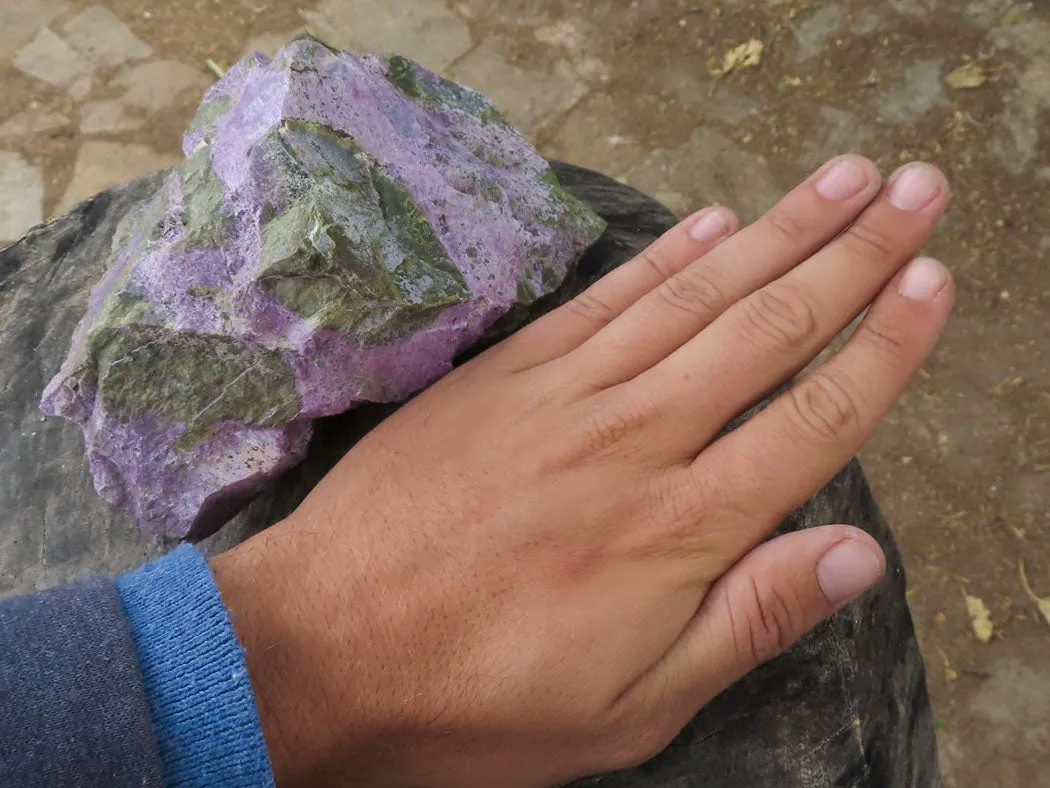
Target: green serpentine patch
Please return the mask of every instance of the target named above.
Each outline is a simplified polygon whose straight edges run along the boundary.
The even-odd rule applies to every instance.
[[[176,333],[163,326],[128,325],[100,331],[94,340],[97,355],[98,389],[105,409],[131,416],[151,414],[168,417],[172,422],[187,424],[188,429],[180,438],[181,448],[190,448],[204,438],[212,425],[230,420],[261,427],[280,425],[296,418],[300,407],[295,374],[278,353],[258,346],[247,346],[230,338]]]
[[[473,295],[405,186],[386,175],[381,166],[355,143],[315,124],[287,120],[282,129],[291,133],[274,135],[266,144],[281,144],[299,166],[324,173],[290,208],[273,216],[263,229],[259,280],[283,305],[319,327],[356,335],[367,344],[384,344],[410,334],[436,319],[446,307],[468,301]],[[354,215],[336,216],[333,207],[347,203],[334,188],[353,194]],[[386,262],[392,258],[401,260],[392,269]],[[351,239],[348,228],[359,234]]]

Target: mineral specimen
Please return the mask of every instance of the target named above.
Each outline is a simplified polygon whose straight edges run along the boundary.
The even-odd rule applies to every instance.
[[[153,197],[124,219],[112,242],[109,272],[95,288],[64,365],[43,393],[42,409],[82,425],[96,489],[149,531],[161,536],[199,538],[212,532],[275,476],[302,459],[314,420],[366,401],[398,401],[434,380],[504,312],[555,290],[579,256],[603,232],[603,220],[559,186],[547,163],[481,94],[446,80],[399,56],[352,55],[305,36],[290,43],[271,60],[254,54],[236,65],[209,91],[184,139],[185,162],[170,173]]]

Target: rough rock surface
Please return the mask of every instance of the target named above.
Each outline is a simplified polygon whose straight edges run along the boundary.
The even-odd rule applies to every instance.
[[[186,160],[168,176],[150,200],[123,221],[112,241],[109,271],[95,288],[65,364],[45,390],[42,408],[81,424],[97,490],[157,535],[199,538],[213,532],[269,481],[301,460],[310,439],[312,419],[342,412],[359,403],[399,401],[437,378],[505,312],[555,290],[605,225],[597,214],[560,187],[548,164],[483,96],[396,56],[356,56],[307,37],[292,42],[271,60],[254,54],[236,65],[207,95],[183,142]]]

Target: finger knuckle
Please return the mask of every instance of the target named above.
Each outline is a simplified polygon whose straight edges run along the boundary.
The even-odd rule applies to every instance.
[[[821,443],[836,441],[852,434],[858,430],[861,421],[857,398],[850,387],[829,374],[818,372],[789,391],[785,400],[788,413],[792,418],[798,431],[802,436]]]
[[[586,320],[599,326],[604,326],[611,322],[617,315],[616,311],[604,300],[589,291],[585,291],[566,303],[565,308],[572,313]]]
[[[890,325],[878,324],[874,323],[863,328],[855,335],[865,348],[871,350],[892,362],[898,362],[910,356],[907,336],[901,330]]]
[[[708,318],[721,314],[727,306],[727,299],[723,291],[707,272],[691,269],[687,269],[669,278],[656,290],[668,306],[693,316]]]
[[[701,522],[710,523],[717,513],[720,518],[741,520],[753,518],[753,513],[742,509],[737,496],[726,491],[726,487],[716,476],[690,468],[686,470],[674,470],[651,474],[648,479],[645,500],[649,501],[660,518],[674,524],[666,531],[679,538],[697,533],[696,525]],[[671,530],[672,526],[681,531]]]
[[[640,413],[621,407],[599,405],[585,409],[579,420],[579,432],[582,444],[577,452],[592,456],[615,450],[637,429],[642,418]]]
[[[891,259],[895,259],[900,255],[901,245],[900,240],[887,228],[873,222],[859,222],[850,229],[842,238],[842,242],[851,255],[870,262],[883,262]]]
[[[581,426],[585,439],[592,449],[603,449],[620,442],[629,432],[631,428],[630,421],[622,414],[613,413],[609,414],[593,414],[585,417]]]
[[[647,248],[640,253],[639,257],[643,264],[653,272],[658,279],[665,280],[673,276],[676,272],[675,268],[670,262],[661,245],[657,242]]]
[[[650,559],[676,560],[695,557],[703,540],[695,525],[702,517],[701,510],[702,504],[691,495],[683,483],[674,479],[667,473],[652,473],[645,480],[646,489],[643,498],[651,515],[635,529],[631,545],[633,554]]]
[[[763,223],[777,235],[783,239],[796,242],[807,234],[807,224],[800,216],[781,206],[776,206],[763,216]]]
[[[794,642],[799,620],[797,606],[774,585],[770,585],[762,594],[757,583],[752,577],[750,596],[754,609],[749,616],[747,629],[750,655],[755,664],[762,664],[787,650]]]
[[[744,319],[753,338],[763,346],[778,352],[786,352],[803,348],[810,344],[817,331],[817,323],[814,309],[806,298],[783,284],[775,283],[757,291],[750,297],[741,302]]]

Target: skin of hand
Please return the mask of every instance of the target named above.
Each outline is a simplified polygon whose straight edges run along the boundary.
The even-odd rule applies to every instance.
[[[568,303],[442,379],[365,437],[322,482],[291,517],[214,560],[215,576],[243,646],[278,784],[446,788],[532,788],[639,764],[659,752],[706,702],[876,582],[884,570],[883,554],[871,536],[846,525],[831,525],[766,539],[782,520],[823,486],[862,446],[933,348],[951,310],[954,285],[942,264],[913,256],[942,215],[950,193],[943,174],[925,163],[905,166],[884,186],[874,164],[857,155],[832,160],[753,224],[739,231],[732,212],[717,206],[687,218],[638,256]],[[798,373],[869,304],[871,309],[843,349],[738,429],[719,437],[725,423]]]

